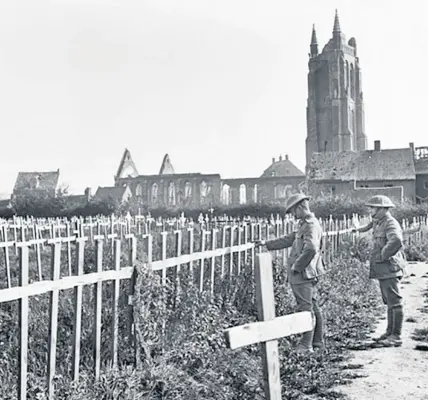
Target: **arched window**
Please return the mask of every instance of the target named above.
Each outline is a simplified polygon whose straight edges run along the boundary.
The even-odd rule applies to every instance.
[[[168,204],[172,206],[174,206],[176,203],[176,195],[175,184],[174,182],[170,182],[168,188]]]
[[[245,184],[241,184],[240,187],[240,192],[239,200],[240,204],[246,204],[246,186]]]
[[[202,181],[200,185],[200,194],[201,198],[205,198],[207,195],[207,183],[204,181]]]
[[[339,80],[335,79],[333,81],[333,98],[338,98],[339,94],[339,88],[338,81]]]
[[[188,199],[192,197],[192,186],[190,182],[186,182],[185,185],[185,198]]]
[[[153,183],[151,191],[151,203],[153,204],[157,202],[158,198],[158,187],[157,183]]]
[[[221,199],[223,204],[225,205],[229,205],[230,203],[230,187],[228,184],[224,184],[222,188]]]
[[[354,99],[355,97],[355,84],[354,67],[352,63],[351,62],[350,71],[350,82],[351,98]]]
[[[345,87],[348,88],[349,86],[349,64],[347,60],[345,64],[346,65],[345,76]]]
[[[141,184],[137,184],[136,189],[135,187],[135,192],[136,196],[142,196],[142,186]]]
[[[258,186],[256,183],[253,188],[253,202],[256,203],[258,202]]]

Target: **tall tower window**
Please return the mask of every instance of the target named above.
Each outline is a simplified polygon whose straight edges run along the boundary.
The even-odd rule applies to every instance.
[[[349,64],[347,60],[345,63],[345,69],[346,67],[345,74],[345,86],[347,90],[349,87]]]
[[[350,80],[351,98],[354,99],[355,99],[355,80],[354,67],[352,63],[351,62],[350,75]]]
[[[353,109],[351,112],[351,128],[353,133],[357,132],[356,131],[355,113],[355,112]]]

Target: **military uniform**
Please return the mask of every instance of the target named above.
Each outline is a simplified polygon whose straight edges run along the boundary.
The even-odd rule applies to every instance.
[[[397,220],[387,211],[381,218],[373,220],[370,224],[358,231],[363,232],[373,228],[373,244],[370,255],[370,269],[369,278],[379,280],[382,299],[388,310],[387,312],[388,322],[386,333],[376,340],[382,342],[386,345],[400,345],[403,319],[403,311],[402,298],[399,287],[399,282],[402,277],[407,264],[403,249],[403,236],[401,227]],[[371,207],[390,208],[394,207],[393,203],[385,196],[375,196],[366,204]]]
[[[313,213],[309,213],[303,218],[299,222],[297,231],[285,236],[265,243],[268,250],[277,250],[292,247],[287,262],[287,280],[290,284],[294,296],[296,300],[298,312],[305,311],[310,311],[315,321],[315,326],[313,331],[304,333],[300,345],[301,348],[311,350],[312,347],[319,348],[324,348],[323,327],[323,317],[318,305],[316,287],[318,279],[325,271],[321,252],[322,230],[320,223]],[[287,204],[286,212],[301,201],[309,198],[301,194],[292,196]]]

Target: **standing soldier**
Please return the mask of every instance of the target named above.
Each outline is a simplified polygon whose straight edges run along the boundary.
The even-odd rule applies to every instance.
[[[388,197],[382,195],[378,195],[371,198],[366,205],[370,207],[370,211],[373,221],[367,225],[354,231],[365,232],[373,228],[373,245],[370,258],[370,272],[369,279],[378,279],[384,304],[387,305],[387,328],[385,333],[378,338],[374,338],[378,345],[383,347],[402,346],[401,335],[403,320],[403,313],[402,296],[400,295],[399,282],[403,276],[403,271],[406,266],[406,261],[404,253],[402,249],[403,245],[403,237],[402,230],[399,223],[390,213],[390,208],[396,207]]]
[[[277,250],[292,247],[288,260],[287,280],[290,284],[293,293],[297,303],[297,312],[310,311],[315,321],[314,330],[303,333],[302,338],[297,348],[298,351],[307,351],[311,352],[315,349],[324,349],[323,318],[322,313],[318,306],[316,290],[316,285],[318,281],[318,277],[324,273],[324,265],[321,252],[322,230],[320,223],[313,213],[310,211],[309,204],[310,197],[303,194],[295,194],[289,198],[286,204],[286,213],[291,212],[299,221],[297,231],[283,237],[274,240],[266,241],[258,241],[256,245],[266,245],[268,250]]]

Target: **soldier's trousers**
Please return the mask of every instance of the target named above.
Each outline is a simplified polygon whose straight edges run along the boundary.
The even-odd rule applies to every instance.
[[[387,320],[388,322],[386,331],[388,335],[393,334],[399,337],[402,333],[403,317],[404,319],[403,310],[402,297],[399,290],[399,284],[400,278],[395,277],[393,278],[383,279],[379,280],[379,283],[383,301],[385,305],[387,305],[388,310],[387,313]]]
[[[379,282],[382,298],[385,305],[390,309],[402,306],[402,297],[399,290],[399,277],[393,277],[395,278],[381,279],[380,278]]]
[[[316,281],[310,281],[310,282],[298,284],[291,284],[291,288],[297,303],[296,311],[299,312],[306,311],[310,311],[315,321],[315,326],[313,331],[303,333],[301,344],[305,347],[320,346],[324,345],[324,322],[322,313],[318,305]]]

